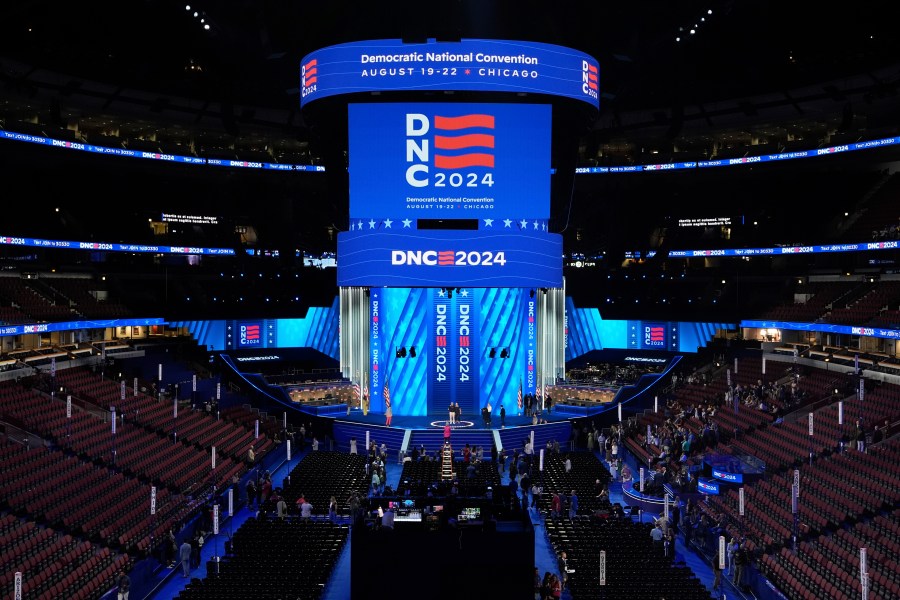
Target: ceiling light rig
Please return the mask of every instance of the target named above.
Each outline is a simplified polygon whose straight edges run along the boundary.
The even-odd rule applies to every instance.
[[[205,11],[191,4],[186,4],[185,7],[186,12],[190,15],[193,20],[197,22],[204,31],[210,31],[210,25],[208,17]]]
[[[713,13],[713,9],[709,9],[703,13],[700,14],[704,16],[698,16],[692,20],[692,26],[686,26],[678,27],[678,31],[676,32],[675,41],[678,43],[688,39],[690,36],[694,36],[700,33],[700,26],[707,24],[707,20]]]

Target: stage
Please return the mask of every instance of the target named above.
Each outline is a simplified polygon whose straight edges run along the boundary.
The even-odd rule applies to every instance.
[[[449,423],[447,414],[439,415],[416,416],[394,415],[392,419],[391,428],[417,430],[438,430],[442,432],[445,425]],[[338,421],[359,424],[385,426],[385,416],[381,413],[370,412],[366,415],[359,409],[353,409],[348,415],[344,406],[342,411],[332,413],[328,415]],[[452,432],[467,430],[497,430],[502,429],[499,416],[493,415],[490,426],[485,425],[480,414],[470,416],[462,415],[457,424],[451,424]],[[504,421],[506,428],[533,426],[533,422],[531,417],[513,415],[507,414]],[[567,422],[573,415],[552,412],[541,417],[549,423]]]

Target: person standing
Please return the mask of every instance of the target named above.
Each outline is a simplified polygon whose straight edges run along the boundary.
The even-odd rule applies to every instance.
[[[499,410],[501,428],[505,428],[505,419],[506,413],[505,408],[501,403],[500,412]]]
[[[392,408],[390,404],[388,404],[385,410],[386,426],[390,427],[391,426],[392,414]]]
[[[712,566],[714,575],[713,590],[715,591],[721,588],[722,571],[720,559],[720,555],[717,551],[713,559],[713,564]]]
[[[453,402],[451,402],[448,408],[448,414],[449,424],[452,424],[451,425],[455,423],[455,417],[456,413],[455,408]]]
[[[250,477],[246,483],[247,501],[248,507],[255,506],[256,501],[257,497],[257,489],[256,484],[253,477]]]
[[[350,454],[357,454],[357,442],[355,438],[351,438],[350,443]]]
[[[566,586],[568,579],[568,570],[567,555],[565,551],[561,551],[558,559],[558,563],[559,575],[561,587],[561,591],[565,591]]]
[[[561,598],[562,592],[562,584],[560,579],[555,575],[551,573],[550,582],[550,598],[554,600]]]
[[[283,497],[279,496],[276,506],[276,510],[277,518],[281,520],[285,519],[287,511],[287,506],[286,502]]]
[[[577,513],[579,503],[578,498],[576,491],[573,489],[570,495],[569,500],[569,516],[570,520],[574,520]]]
[[[746,549],[742,543],[739,543],[734,552],[733,560],[734,568],[732,581],[737,588],[741,589],[743,582],[743,576],[745,568],[749,560]]]
[[[531,506],[536,509],[540,510],[540,505],[543,491],[543,487],[540,482],[536,480],[533,484],[531,489],[532,495],[532,501]]]
[[[560,496],[558,492],[554,492],[551,501],[551,517],[558,517],[561,515],[562,507],[562,501]]]
[[[443,434],[444,444],[447,445],[449,444],[450,440],[451,433],[451,429],[450,424],[445,424]]]
[[[734,571],[734,562],[735,554],[738,548],[739,548],[739,544],[736,538],[732,537],[730,541],[726,546],[727,566],[726,573],[731,575]]]
[[[329,503],[329,519],[333,522],[337,522],[337,502],[335,496],[331,496]]]
[[[313,506],[310,502],[305,502],[300,506],[301,512],[301,517],[305,523],[310,520],[312,514]]]
[[[248,450],[247,455],[247,463],[249,468],[252,469],[254,466],[256,457],[254,447],[255,446],[251,445]]]
[[[129,600],[130,578],[123,570],[120,570],[117,579],[117,600]]]
[[[372,475],[371,483],[372,485],[372,494],[376,497],[379,493],[381,482],[379,474],[377,470],[375,470]]]
[[[179,548],[179,559],[182,565],[183,573],[183,577],[188,578],[190,575],[192,547],[189,541],[186,538]]]

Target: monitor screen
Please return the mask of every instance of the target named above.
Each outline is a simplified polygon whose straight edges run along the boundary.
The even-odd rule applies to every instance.
[[[441,512],[444,510],[444,506],[442,505],[434,505],[432,508],[433,512]]]
[[[463,509],[464,514],[466,515],[467,519],[474,520],[480,519],[481,515],[481,511],[479,507],[468,507]]]
[[[403,502],[403,506],[406,508],[410,508],[414,507],[415,503],[413,500],[409,499],[405,499]]]
[[[395,501],[390,501],[388,504],[388,508],[393,509],[398,509],[399,507],[399,503]]]

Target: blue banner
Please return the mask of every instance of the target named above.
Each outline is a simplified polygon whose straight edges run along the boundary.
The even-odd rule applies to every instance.
[[[341,286],[497,287],[562,287],[562,236],[534,230],[527,222],[508,226],[501,224],[498,233],[463,231],[428,231],[398,230],[392,233],[343,232],[338,235],[338,251],[337,284]]]
[[[368,104],[349,105],[349,183],[351,220],[369,216],[379,222],[392,219],[399,228],[404,218],[461,219],[487,219],[517,221],[523,218],[545,220],[549,217],[551,161],[551,105],[438,103]]]
[[[447,291],[443,289],[433,291],[432,336],[432,376],[430,382],[431,392],[429,396],[432,408],[437,412],[443,409],[445,413],[450,404],[456,400],[453,395],[452,384],[453,378],[450,366],[454,348],[452,319],[453,315],[452,304]]]
[[[529,290],[529,298],[524,298],[522,305],[524,352],[525,350],[525,375],[523,383],[523,394],[530,394],[534,395],[537,385],[536,357],[537,349],[537,330],[538,326],[537,313],[537,300],[534,290]]]
[[[352,42],[319,49],[302,58],[300,67],[301,107],[312,101],[336,95],[365,92],[410,91],[465,91],[545,94],[583,101],[595,109],[599,108],[599,66],[594,58],[580,51],[560,46],[542,43],[505,40],[463,39],[457,42],[439,42],[432,39],[424,43],[405,43],[397,38]]]
[[[382,372],[382,367],[386,362],[383,352],[382,340],[383,336],[383,329],[381,321],[381,294],[382,290],[375,288],[370,291],[370,306],[369,347],[370,355],[369,400],[369,410],[383,411],[382,389],[385,382],[385,378]]]
[[[477,326],[475,327],[472,290],[466,289],[456,290],[454,297],[456,322],[455,328],[457,347],[454,368],[454,377],[456,384],[455,396],[464,413],[473,414],[480,410],[482,404],[476,400],[475,385],[477,369],[477,355],[474,351],[478,346]]]

